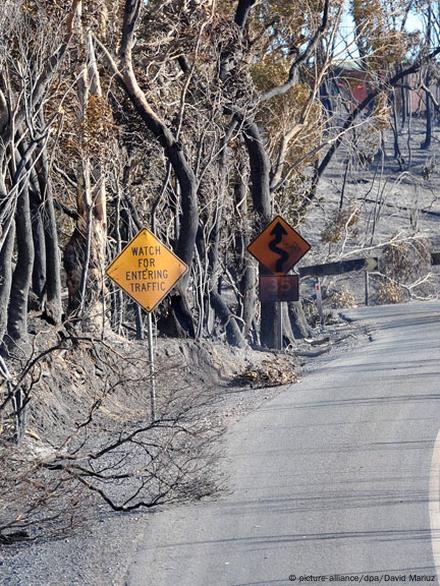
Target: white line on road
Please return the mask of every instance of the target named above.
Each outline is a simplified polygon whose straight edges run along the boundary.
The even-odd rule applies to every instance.
[[[440,584],[440,429],[435,441],[432,457],[429,484],[429,509],[431,533],[431,539],[434,562],[436,569],[438,583]]]

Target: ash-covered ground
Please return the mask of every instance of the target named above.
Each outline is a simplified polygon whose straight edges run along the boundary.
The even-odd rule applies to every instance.
[[[380,257],[379,269],[370,275],[371,303],[394,302],[393,291],[403,302],[412,299],[436,299],[440,290],[439,269],[430,263],[430,252],[440,251],[440,133],[437,127],[434,132],[431,149],[425,150],[420,148],[425,136],[425,120],[413,118],[410,133],[407,126],[399,132],[399,145],[402,158],[400,164],[394,156],[393,135],[390,129],[386,134],[386,143],[373,159],[364,160],[371,150],[368,144],[368,128],[360,127],[355,145],[352,135],[348,136],[330,164],[319,185],[316,201],[298,229],[312,245],[312,249],[299,266],[369,256]],[[353,296],[352,303],[364,304],[364,273],[348,273],[340,276],[323,278],[322,286],[328,293],[345,292]],[[303,294],[311,296],[313,281],[302,280]],[[396,287],[385,287],[386,282],[394,282]]]

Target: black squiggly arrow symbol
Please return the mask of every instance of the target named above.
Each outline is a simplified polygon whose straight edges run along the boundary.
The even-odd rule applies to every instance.
[[[270,250],[277,254],[281,256],[276,262],[275,268],[277,272],[283,272],[283,266],[285,262],[289,259],[289,254],[283,249],[277,246],[283,240],[283,235],[287,235],[288,233],[284,228],[281,223],[277,222],[277,223],[274,227],[270,233],[274,238],[269,244]]]

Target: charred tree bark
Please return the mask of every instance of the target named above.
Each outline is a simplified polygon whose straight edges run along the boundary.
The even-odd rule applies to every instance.
[[[300,339],[311,336],[311,329],[307,322],[301,301],[296,302],[292,302],[288,304],[289,314],[290,320],[292,327],[293,334],[296,339]]]
[[[197,190],[197,183],[196,178],[183,152],[182,147],[174,138],[172,134],[160,120],[156,119],[149,113],[142,93],[136,82],[132,80],[130,84],[124,85],[128,95],[143,120],[159,141],[162,146],[179,182],[181,207],[181,215],[179,223],[180,228],[175,252],[186,264],[191,265],[194,253],[199,217],[196,194]],[[184,283],[178,287],[180,291],[185,291],[187,278],[180,281]]]
[[[210,302],[222,326],[225,328],[228,342],[231,345],[239,347],[245,347],[246,343],[235,316],[222,296],[221,285],[222,282],[220,268],[220,244],[221,230],[223,222],[223,213],[226,196],[227,186],[227,163],[228,143],[231,135],[236,124],[234,122],[226,133],[223,139],[223,148],[219,160],[219,185],[215,219],[213,228],[210,235],[211,245],[208,256],[211,272],[209,285],[210,295]]]
[[[426,119],[425,134],[425,138],[423,142],[419,147],[423,150],[427,150],[431,147],[432,141],[432,133],[433,129],[432,118],[433,118],[432,113],[432,103],[430,94],[429,90],[425,90],[425,95]],[[427,84],[429,84],[431,80],[427,79]]]
[[[33,276],[33,291],[39,297],[44,318],[50,323],[55,324],[61,323],[62,316],[61,283],[61,258],[59,246],[53,197],[49,173],[47,154],[44,149],[39,151],[35,170],[32,174],[32,188],[31,199],[35,252],[35,260]],[[40,116],[42,126],[45,126],[44,116]]]
[[[67,284],[69,295],[68,313],[75,318],[82,318],[85,329],[98,330],[103,326],[104,266],[105,261],[106,225],[104,210],[99,203],[103,195],[94,195],[85,184],[85,182],[79,181],[78,194],[78,204],[81,216],[64,252],[64,265],[67,275]]]
[[[2,343],[4,335],[7,329],[8,317],[8,309],[11,289],[13,270],[13,265],[12,260],[14,248],[15,234],[15,223],[12,223],[10,227],[3,246],[0,251],[0,347]]]
[[[283,327],[281,335],[282,335],[282,348],[289,345],[293,346],[295,343],[295,338],[292,321],[289,312],[289,308],[288,303],[284,302],[280,304],[280,310],[282,314],[282,321]]]
[[[324,79],[319,88],[319,94],[320,100],[325,110],[326,115],[328,119],[332,118],[334,114],[332,100],[332,95],[329,90],[330,80]]]
[[[254,324],[257,313],[258,301],[256,292],[257,278],[257,273],[255,264],[251,257],[247,252],[246,248],[249,243],[249,219],[247,201],[247,193],[245,185],[241,178],[244,171],[239,173],[239,176],[234,186],[234,200],[236,212],[240,217],[240,221],[239,228],[235,235],[235,244],[237,263],[238,268],[236,274],[241,297],[239,301],[241,306],[241,315],[243,322],[243,335],[245,339],[249,339],[254,329]]]
[[[171,296],[168,314],[162,316],[158,321],[158,327],[162,333],[169,336],[183,338],[187,337],[194,338],[195,336],[195,332],[194,323],[186,295],[185,291],[180,291],[180,294]]]
[[[255,122],[246,122],[244,128],[244,138],[249,155],[251,187],[251,192],[254,208],[261,220],[262,225],[269,223],[271,219],[272,211],[272,206],[270,188],[270,161],[266,151],[260,130]]]
[[[32,230],[35,255],[32,277],[32,290],[38,299],[39,309],[42,308],[46,284],[46,269],[47,265],[44,226],[42,215],[41,201],[38,194],[35,189],[35,184],[30,191],[31,216],[32,222]]]
[[[236,25],[241,29],[244,29],[252,7],[256,4],[256,0],[239,0],[234,20]]]
[[[393,139],[394,153],[394,157],[398,164],[401,171],[403,170],[405,162],[400,150],[397,111],[395,92],[391,96],[393,121],[392,124]]]
[[[227,340],[230,345],[242,348],[246,346],[246,342],[236,322],[235,317],[219,292],[214,289],[210,294],[211,303],[222,325],[226,329]]]
[[[46,297],[44,307],[44,316],[50,323],[57,324],[61,323],[63,310],[61,295],[62,291],[61,278],[61,257],[59,245],[53,201],[52,196],[45,202],[44,217],[44,224],[46,255]]]
[[[244,269],[242,278],[239,283],[240,291],[242,296],[244,328],[243,333],[244,337],[248,338],[251,334],[256,313],[257,301],[258,301],[256,291],[257,275],[254,264],[248,256],[244,258]]]
[[[425,99],[426,117],[425,138],[420,147],[421,149],[426,150],[430,148],[432,140],[432,108],[430,91],[431,76],[428,69],[425,76]],[[426,40],[426,44],[428,48],[431,46],[432,36],[432,32],[433,8],[430,2],[428,4]]]
[[[270,222],[272,213],[272,205],[270,187],[270,161],[266,151],[261,133],[256,123],[247,121],[244,125],[244,138],[248,152],[251,174],[251,193],[254,208],[260,218],[259,228]],[[277,336],[276,325],[279,321],[278,307],[276,303],[261,303],[261,322],[260,337],[262,345],[271,348],[275,347],[276,338]]]
[[[10,350],[26,341],[27,335],[28,298],[31,285],[34,259],[34,245],[32,235],[32,227],[29,192],[27,185],[22,188],[17,200],[16,223],[17,263],[13,274],[8,312],[7,338],[6,343]]]
[[[408,102],[408,94],[404,84],[402,80],[400,85],[401,107],[400,116],[401,114],[401,128],[403,129],[405,126],[407,118]]]

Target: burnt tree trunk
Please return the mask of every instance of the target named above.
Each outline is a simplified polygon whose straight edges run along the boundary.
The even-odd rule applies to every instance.
[[[44,290],[43,295],[43,316],[49,323],[56,324],[61,323],[62,317],[62,302],[61,295],[62,291],[61,278],[61,257],[59,245],[52,189],[49,173],[49,165],[47,155],[44,149],[39,152],[39,156],[36,168],[36,183],[38,187],[39,197],[39,216],[41,220],[43,232],[42,237],[44,242],[45,262],[44,270],[45,274]],[[43,127],[45,124],[44,119],[41,120]]]
[[[401,102],[400,106],[401,110],[400,112],[401,116],[401,128],[403,129],[405,126],[407,120],[408,100],[408,94],[403,81],[402,81],[400,85],[400,90]]]
[[[220,293],[215,289],[210,292],[210,300],[218,318],[219,318],[222,325],[226,330],[227,340],[230,345],[238,347],[245,347],[246,343],[236,321],[235,317]]]
[[[90,331],[97,332],[103,329],[105,325],[105,262],[107,235],[106,189],[105,176],[101,154],[89,150],[86,137],[81,136],[82,160],[78,171],[77,190],[77,205],[79,217],[74,231],[66,247],[64,254],[64,265],[66,270],[69,295],[68,313],[76,319],[80,319],[82,327]],[[93,105],[95,99],[102,99],[100,80],[91,33],[87,33],[87,54],[86,65],[78,85],[78,95],[82,108],[81,115],[82,121],[88,117],[88,109]]]
[[[99,203],[104,196],[100,193],[95,196],[96,191],[91,190],[86,180],[80,181],[78,188],[78,207],[80,215],[77,225],[64,251],[64,265],[67,275],[67,284],[69,295],[68,313],[73,317],[82,319],[84,327],[91,331],[99,330],[103,325],[104,269],[105,257],[106,231],[105,208]],[[97,190],[101,192],[100,185]]]
[[[26,341],[27,335],[28,298],[31,285],[34,259],[34,245],[32,235],[32,227],[29,190],[27,185],[22,188],[17,200],[16,223],[17,263],[13,275],[12,280],[8,313],[7,338],[6,343],[10,350],[21,343]]]
[[[292,325],[292,330],[293,334],[296,339],[300,339],[310,337],[311,333],[311,329],[307,322],[301,301],[296,302],[290,302],[288,306],[290,321]]]
[[[239,283],[240,291],[242,295],[243,313],[244,328],[242,332],[247,339],[251,334],[257,306],[257,295],[256,291],[257,275],[254,264],[247,254],[244,259],[244,268],[242,277]]]
[[[399,141],[399,134],[397,114],[396,96],[394,91],[391,96],[392,108],[392,115],[393,119],[392,126],[393,137],[394,155],[395,159],[399,165],[399,169],[402,171],[404,167],[405,162],[401,152]]]
[[[15,235],[15,223],[12,223],[9,228],[6,238],[3,245],[0,250],[0,347],[7,329],[8,317],[8,309],[11,289],[13,270],[12,258],[14,249]]]
[[[30,191],[30,197],[32,229],[35,256],[32,277],[32,289],[38,299],[39,309],[42,308],[46,282],[46,270],[47,266],[44,227],[42,212],[41,200],[37,191],[34,183],[32,183],[32,188]]]
[[[433,126],[432,121],[433,116],[432,115],[432,103],[430,94],[427,89],[424,93],[425,93],[426,120],[425,133],[425,137],[423,143],[419,146],[423,150],[427,150],[431,147]],[[429,84],[431,80],[427,79],[427,84]]]
[[[47,181],[48,175],[46,169],[45,174],[46,191],[44,191],[44,201],[42,210],[46,257],[46,281],[45,292],[44,315],[49,322],[55,324],[61,323],[62,317],[62,302],[61,295],[62,291],[61,276],[61,257],[59,245],[54,204],[53,197],[50,186]]]
[[[245,339],[251,338],[253,330],[257,333],[254,328],[254,324],[257,313],[258,303],[256,290],[257,274],[255,263],[252,258],[247,252],[247,247],[249,243],[249,212],[247,202],[247,190],[242,178],[244,172],[241,168],[234,186],[234,200],[235,208],[240,219],[239,225],[235,235],[235,256],[237,264],[236,277],[241,297],[239,301],[241,308],[240,314],[243,321],[243,335]],[[256,334],[255,339],[260,337]]]
[[[428,71],[425,76],[425,98],[426,118],[425,137],[424,141],[421,145],[421,149],[426,150],[430,148],[432,140],[432,109],[431,98],[429,88],[431,81],[431,76]],[[432,12],[433,8],[429,2],[428,6],[426,40],[427,47],[431,47],[432,35],[432,20],[433,16]]]
[[[259,219],[259,229],[264,227],[264,225],[270,222],[272,213],[272,205],[270,187],[270,162],[260,130],[255,122],[244,121],[244,138],[249,156],[252,200],[254,208],[258,215]],[[275,347],[277,335],[276,327],[279,322],[278,308],[276,303],[261,303],[260,332],[261,345],[271,348]]]
[[[213,228],[210,235],[211,245],[208,256],[211,273],[209,282],[210,300],[212,306],[221,324],[225,328],[228,343],[233,346],[242,347],[246,346],[246,342],[238,324],[235,316],[222,296],[221,289],[221,270],[219,258],[220,254],[220,244],[221,230],[223,222],[223,211],[227,188],[227,159],[228,149],[227,144],[234,128],[236,124],[232,124],[226,133],[223,142],[223,148],[219,160],[219,185],[215,219]]]

